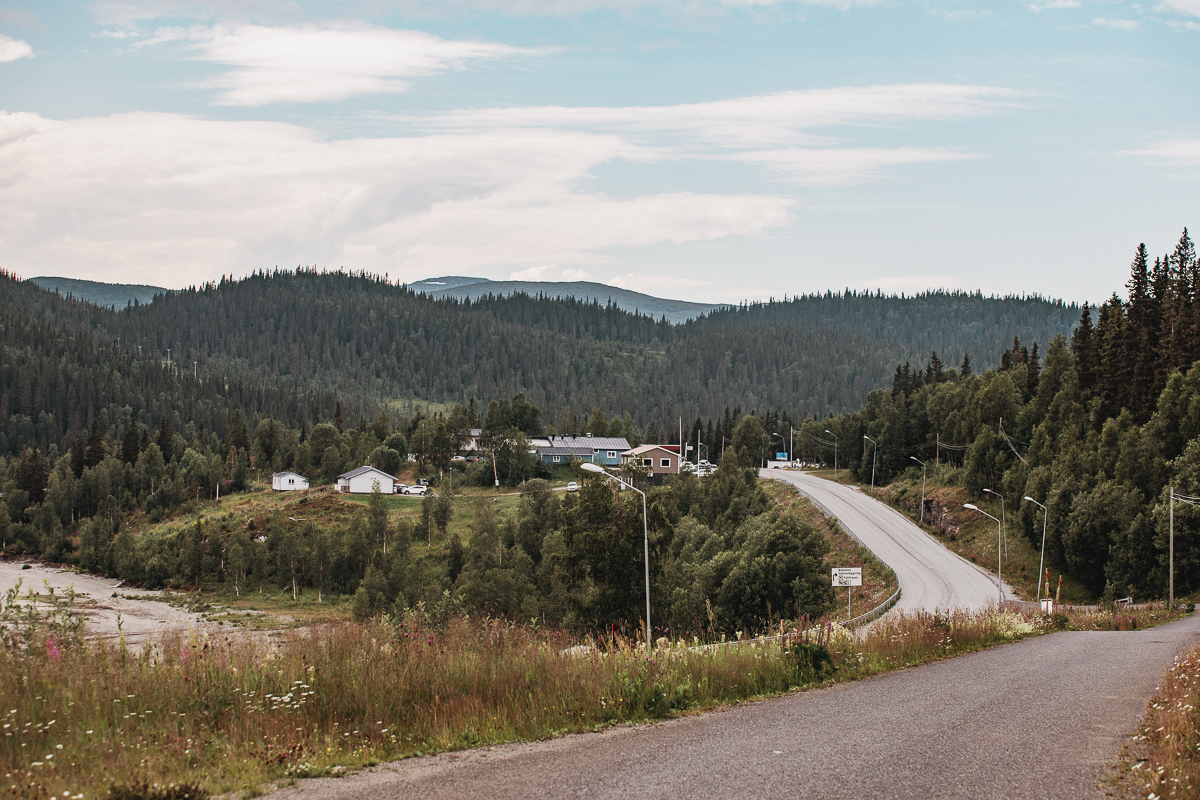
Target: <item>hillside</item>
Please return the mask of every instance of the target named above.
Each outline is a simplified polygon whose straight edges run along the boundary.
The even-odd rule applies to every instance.
[[[630,313],[638,313],[658,319],[664,316],[669,322],[680,323],[725,306],[660,298],[595,282],[583,282],[492,281],[487,279],[456,277],[442,277],[409,284],[409,288],[437,297],[444,296],[475,300],[489,295],[504,297],[522,293],[534,297],[543,297],[552,299],[569,298],[587,303],[614,304],[619,308]]]
[[[143,423],[155,425],[165,411],[221,432],[231,410],[240,410],[252,420],[266,413],[294,426],[318,413],[328,420],[340,401],[350,423],[381,408],[411,409],[410,402],[481,404],[522,391],[548,421],[583,417],[597,407],[612,415],[630,414],[637,427],[677,428],[679,419],[720,418],[727,408],[784,410],[794,417],[823,416],[857,407],[871,390],[888,385],[897,362],[923,360],[933,348],[950,367],[969,352],[977,369],[987,368],[1016,332],[1041,342],[1071,329],[1078,308],[1036,298],[988,298],[977,295],[936,293],[906,298],[845,293],[720,310],[681,325],[579,300],[486,295],[475,300],[425,295],[371,276],[301,271],[258,274],[156,297],[152,303],[115,311],[43,291],[31,283],[0,277],[0,310],[13,322],[0,365],[0,414],[9,430],[9,452],[25,444],[55,444],[109,407],[111,425],[122,407],[144,410]],[[165,369],[172,388],[150,400],[129,380]],[[74,381],[65,366],[74,353],[94,352],[94,378]]]
[[[171,290],[155,286],[131,284],[114,284],[70,278],[43,276],[28,279],[29,282],[49,291],[56,292],[65,297],[69,296],[101,306],[118,309],[122,309],[136,300],[139,304],[151,303],[155,295],[167,293]]]

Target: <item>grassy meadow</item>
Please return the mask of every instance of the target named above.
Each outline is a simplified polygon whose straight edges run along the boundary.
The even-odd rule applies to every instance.
[[[1112,625],[1094,615],[1071,618],[1028,617],[1013,613],[892,615],[858,634],[821,619],[773,633],[775,637],[701,646],[695,641],[675,641],[647,652],[621,639],[574,638],[558,631],[484,618],[455,617],[438,624],[418,611],[386,621],[318,623],[268,638],[246,630],[176,631],[132,650],[119,642],[82,639],[63,598],[43,598],[43,614],[35,616],[9,596],[0,610],[5,635],[0,654],[0,696],[4,699],[0,764],[6,796],[24,798],[97,797],[138,784],[183,784],[207,793],[257,790],[264,783],[327,775],[396,758],[504,742],[536,740],[617,723],[656,719],[836,681],[854,680],[1069,626]],[[1141,612],[1140,628],[1171,616]]]

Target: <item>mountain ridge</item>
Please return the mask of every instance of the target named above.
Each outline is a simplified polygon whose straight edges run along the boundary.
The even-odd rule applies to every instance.
[[[503,297],[523,293],[533,297],[544,296],[548,298],[572,298],[586,303],[597,302],[606,305],[610,302],[625,311],[642,314],[657,319],[664,317],[671,323],[682,323],[721,308],[729,308],[729,304],[710,304],[662,298],[593,281],[498,281],[457,276],[448,276],[428,279],[408,284],[409,288],[435,297],[444,296],[475,300],[488,295]]]

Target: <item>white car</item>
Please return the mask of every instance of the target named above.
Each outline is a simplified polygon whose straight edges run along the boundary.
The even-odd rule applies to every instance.
[[[577,482],[572,481],[567,484],[566,489],[567,492],[578,492],[580,487]]]
[[[427,486],[419,485],[414,485],[412,486],[406,486],[401,490],[403,494],[413,496],[424,496],[429,490]]]

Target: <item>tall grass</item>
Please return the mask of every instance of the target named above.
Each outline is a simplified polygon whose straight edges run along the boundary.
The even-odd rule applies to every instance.
[[[1179,657],[1164,676],[1134,738],[1132,750],[1137,754],[1128,772],[1120,777],[1126,788],[1153,800],[1160,798],[1194,798],[1200,795],[1200,646]]]
[[[114,784],[189,782],[212,792],[251,788],[264,781],[325,774],[386,759],[507,741],[539,739],[621,721],[657,718],[832,680],[850,680],[965,652],[1047,630],[1050,625],[1011,612],[893,615],[857,635],[830,624],[815,624],[773,640],[759,639],[728,646],[696,647],[694,642],[673,642],[650,653],[620,640],[578,641],[558,632],[488,620],[455,618],[434,629],[419,612],[393,623],[329,624],[288,632],[278,639],[244,631],[210,638],[191,629],[167,635],[134,651],[117,642],[86,641],[68,629],[47,627],[62,614],[34,623],[29,616],[9,619],[10,628],[23,632],[0,649],[0,772],[6,797],[100,797]]]

